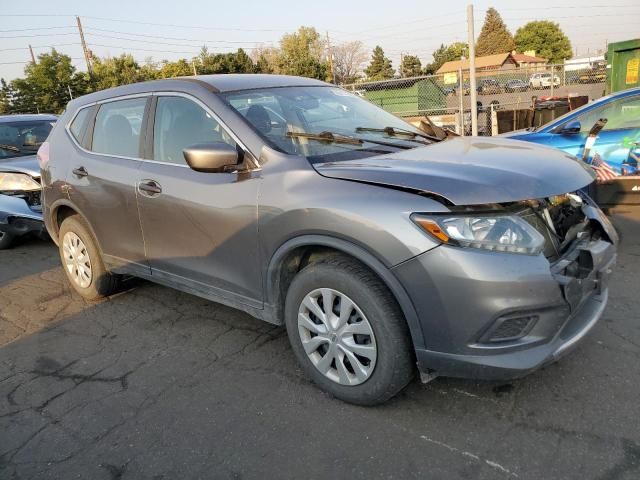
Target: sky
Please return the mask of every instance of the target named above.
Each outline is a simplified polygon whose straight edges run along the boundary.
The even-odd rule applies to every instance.
[[[379,44],[397,67],[401,53],[417,55],[424,65],[432,60],[432,53],[439,45],[467,39],[466,10],[469,1],[397,0],[337,1],[307,2],[282,0],[242,1],[181,0],[177,2],[161,2],[157,0],[83,0],[31,0],[27,3],[5,0],[0,11],[0,76],[8,80],[21,76],[25,65],[30,59],[28,45],[32,44],[36,55],[48,51],[52,45],[71,57],[78,70],[86,70],[74,15],[80,16],[89,48],[98,56],[115,56],[128,51],[140,62],[150,58],[155,62],[195,56],[205,43],[211,52],[235,51],[239,46],[248,50],[260,45],[276,45],[282,34],[295,31],[300,25],[313,26],[324,35],[328,33],[331,44],[360,39],[369,50]],[[571,41],[575,55],[584,56],[605,48],[608,42],[637,38],[640,33],[640,3],[636,0],[539,0],[532,2],[497,0],[481,0],[474,3],[476,37],[480,32],[486,9],[492,6],[496,8],[512,33],[530,20],[550,20],[558,22]]]

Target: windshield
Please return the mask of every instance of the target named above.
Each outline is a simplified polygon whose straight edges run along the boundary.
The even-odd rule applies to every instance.
[[[17,157],[36,154],[39,147],[45,141],[55,122],[50,120],[36,120],[32,121],[22,121],[4,122],[0,123],[0,160],[7,158]]]
[[[337,161],[393,152],[399,149],[414,148],[431,142],[422,138],[424,133],[408,123],[361,98],[340,88],[328,87],[284,87],[230,92],[222,95],[227,101],[272,147],[289,154],[302,155],[313,161]]]

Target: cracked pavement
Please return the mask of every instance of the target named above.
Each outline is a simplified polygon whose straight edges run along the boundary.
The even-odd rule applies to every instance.
[[[0,479],[192,479],[304,478],[553,479],[640,479],[640,320],[638,296],[640,263],[640,210],[618,211],[613,218],[623,238],[608,307],[601,321],[575,352],[558,362],[524,379],[504,384],[441,379],[422,386],[417,380],[393,400],[382,406],[367,409],[341,403],[318,390],[304,378],[290,351],[284,329],[263,323],[235,310],[150,283],[132,280],[129,290],[99,303],[86,303],[67,287],[53,244],[30,240],[0,256]]]

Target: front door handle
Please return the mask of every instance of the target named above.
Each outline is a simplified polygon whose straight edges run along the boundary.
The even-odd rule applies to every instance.
[[[157,196],[162,193],[162,189],[159,183],[153,180],[143,180],[138,183],[138,190],[144,195],[149,197],[153,197]]]
[[[84,177],[88,176],[88,171],[84,168],[86,167],[81,166],[72,170],[72,173],[78,177]]]

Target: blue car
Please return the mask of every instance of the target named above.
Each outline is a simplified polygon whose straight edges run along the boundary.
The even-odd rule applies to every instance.
[[[587,163],[604,161],[614,174],[622,176],[639,176],[638,163],[640,156],[640,88],[633,88],[603,97],[570,112],[536,129],[532,129],[510,132],[503,135],[513,139],[523,140],[555,147],[580,158],[583,157],[586,141],[590,130],[599,119],[606,118],[607,122],[598,135],[588,154]]]
[[[40,169],[36,155],[38,149],[47,137],[57,119],[56,115],[0,115],[0,250],[11,247],[16,239],[27,234],[35,234],[43,237],[47,237],[42,217],[41,198]]]

